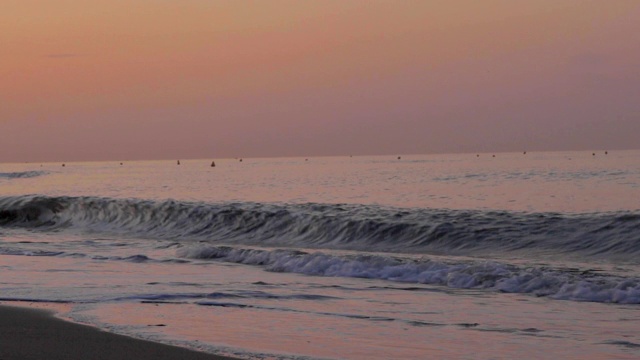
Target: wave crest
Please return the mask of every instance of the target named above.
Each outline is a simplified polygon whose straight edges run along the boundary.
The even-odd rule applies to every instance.
[[[631,212],[567,215],[548,213],[533,214],[493,211],[472,211],[425,209],[398,209],[358,205],[225,203],[220,204],[83,197],[18,196],[14,197],[0,197],[0,226],[35,228],[44,231],[71,228],[76,230],[126,235],[143,238],[174,239],[181,242],[202,241],[216,245],[244,245],[274,247],[332,249],[423,254],[472,255],[477,256],[519,253],[527,255],[566,254],[577,257],[597,257],[632,262],[637,261],[640,249],[640,213]]]

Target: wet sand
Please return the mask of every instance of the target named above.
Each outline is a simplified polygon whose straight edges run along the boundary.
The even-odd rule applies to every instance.
[[[106,332],[93,327],[64,321],[54,317],[52,311],[19,307],[0,305],[0,360],[58,359],[62,360],[89,359],[101,360],[112,359],[152,360],[174,359],[197,360],[231,360],[232,358],[225,357],[194,351],[183,348],[146,341]]]

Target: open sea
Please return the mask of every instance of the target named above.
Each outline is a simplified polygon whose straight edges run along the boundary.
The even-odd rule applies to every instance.
[[[0,164],[0,302],[56,307],[60,317],[122,334],[247,359],[640,359],[640,151],[583,151],[480,154],[221,159],[111,162]]]

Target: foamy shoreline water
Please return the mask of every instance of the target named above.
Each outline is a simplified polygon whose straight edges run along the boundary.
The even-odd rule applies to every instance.
[[[72,305],[66,317],[119,333],[244,358],[366,358],[469,357],[542,357],[539,348],[563,358],[635,358],[640,346],[634,327],[640,295],[640,272],[636,254],[640,251],[640,213],[633,196],[640,191],[639,153],[631,151],[597,156],[571,153],[501,154],[495,158],[466,155],[340,158],[225,160],[211,168],[196,160],[173,162],[81,163],[61,167],[14,164],[0,166],[0,200],[0,299],[6,300],[62,301]],[[482,352],[488,343],[500,351]]]

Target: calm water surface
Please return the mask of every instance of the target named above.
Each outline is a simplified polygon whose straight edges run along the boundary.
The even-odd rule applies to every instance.
[[[225,159],[216,161],[216,167],[211,168],[209,160],[182,160],[180,167],[173,161],[128,162],[70,163],[63,168],[60,163],[30,164],[3,164],[0,177],[3,195],[45,194],[55,196],[99,196],[123,198],[170,199],[191,201],[224,202],[235,201],[281,203],[340,203],[375,204],[398,207],[458,209],[490,209],[524,211],[594,212],[599,211],[637,210],[640,191],[640,153],[636,151],[619,151],[606,155],[599,151],[595,156],[589,152],[497,154],[495,158],[488,154],[438,155],[405,155],[399,160],[395,157],[348,157],[253,159]],[[6,174],[25,171],[42,172],[47,175],[8,179]]]

